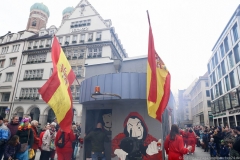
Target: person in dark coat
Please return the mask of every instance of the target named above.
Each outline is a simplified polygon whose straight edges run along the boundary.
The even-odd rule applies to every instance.
[[[4,158],[3,160],[15,159],[15,155],[17,151],[18,152],[19,151],[21,146],[19,142],[19,137],[16,135],[14,135],[8,142],[5,148],[4,154]]]
[[[11,137],[15,135],[16,135],[16,134],[18,130],[19,122],[19,117],[17,116],[13,116],[12,120],[11,121],[7,126],[9,129],[11,133]]]
[[[208,143],[209,141],[207,131],[206,129],[204,132],[203,138],[204,146],[204,152],[208,152]]]
[[[235,142],[233,144],[233,149],[239,152],[240,152],[240,126],[238,126],[235,128],[236,134],[237,132],[237,137],[235,138]]]

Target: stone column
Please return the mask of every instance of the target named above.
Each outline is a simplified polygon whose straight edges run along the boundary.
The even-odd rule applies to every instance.
[[[41,123],[41,127],[44,127],[46,125],[47,121],[47,115],[40,115],[39,118],[39,123]]]
[[[234,115],[235,125],[236,126],[237,126],[237,122],[236,115]]]

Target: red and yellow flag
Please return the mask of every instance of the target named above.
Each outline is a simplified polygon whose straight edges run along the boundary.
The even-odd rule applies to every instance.
[[[166,67],[164,63],[158,55],[155,50],[154,41],[149,17],[148,15],[149,23],[149,34],[148,55],[147,76],[147,107],[149,116],[158,120],[162,123],[162,115],[168,103],[170,94],[170,74]]]
[[[72,97],[70,87],[73,82],[75,78],[75,75],[58,41],[56,37],[54,36],[51,53],[52,53],[53,70],[53,74],[52,75],[44,85],[39,89],[39,93],[41,94],[42,98],[53,110],[56,116],[58,122],[62,130],[66,132],[70,132],[72,123],[73,116]]]

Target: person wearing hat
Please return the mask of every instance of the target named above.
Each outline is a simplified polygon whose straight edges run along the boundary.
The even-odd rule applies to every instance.
[[[29,122],[29,118],[25,118],[27,117],[23,118],[22,123],[19,125],[18,130],[16,134],[17,135],[19,136],[19,142],[20,140],[21,147],[20,151],[16,154],[16,158],[19,160],[28,160],[29,150],[32,149],[33,143],[34,143],[34,139],[33,132],[31,126]],[[26,145],[24,144],[27,144],[27,148],[23,147]]]
[[[55,128],[56,124],[57,123],[53,122],[50,125],[50,129],[47,129],[43,135],[42,141],[41,150],[40,160],[49,160],[49,159],[51,156],[51,154],[54,149],[55,152],[55,148],[54,141],[56,136],[56,132]]]
[[[6,143],[9,139],[11,135],[10,131],[7,126],[3,123],[3,118],[4,117],[0,116],[0,158],[1,160],[3,156]]]

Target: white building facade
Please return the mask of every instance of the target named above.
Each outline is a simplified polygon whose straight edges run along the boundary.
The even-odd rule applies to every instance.
[[[234,127],[240,125],[240,111],[239,104],[240,84],[239,86],[240,78],[240,52],[239,47],[240,43],[239,39],[240,19],[240,5],[238,7],[230,19],[217,41],[212,50],[213,53],[208,63],[208,70],[210,86],[212,106],[212,111],[214,118],[214,126],[227,126]]]
[[[111,25],[111,20],[103,20],[99,14],[87,0],[82,0],[75,8],[69,7],[64,10],[61,26],[58,28],[54,26],[49,27],[48,29],[44,28],[39,29],[35,34],[35,35],[28,38],[22,52],[22,64],[20,68],[19,78],[14,101],[13,100],[12,114],[21,117],[29,114],[34,119],[39,121],[40,123],[45,124],[52,121],[55,116],[52,110],[41,98],[38,92],[38,90],[48,79],[51,75],[53,66],[51,60],[51,47],[53,34],[55,34],[59,41],[72,68],[76,75],[76,79],[71,87],[73,97],[74,121],[79,123],[81,121],[82,107],[78,100],[79,98],[79,90],[81,82],[85,76],[85,65],[93,64],[106,61],[110,61],[112,59],[120,59],[128,57],[114,29]],[[33,12],[36,17],[41,17],[43,11],[48,17],[50,13],[46,7],[38,7],[42,4],[36,3],[31,8],[31,13]],[[35,19],[29,18],[29,21],[34,21],[34,23],[28,22],[27,30],[36,31],[43,22],[36,18]],[[40,12],[39,8],[43,8]]]
[[[191,109],[193,124],[193,126],[200,125],[204,126],[208,126],[208,127],[213,125],[212,115],[211,110],[211,102],[209,88],[208,77],[207,72],[204,76],[200,76],[198,80],[194,82],[194,84],[191,88],[189,95],[191,98]]]
[[[0,115],[4,117],[6,116],[5,113],[5,109],[10,109],[13,105],[12,101],[13,102],[15,98],[14,93],[15,95],[16,89],[16,85],[18,81],[19,71],[22,59],[22,53],[24,46],[26,43],[26,39],[31,36],[35,34],[33,33],[25,30],[17,33],[12,33],[10,32],[0,38]]]

